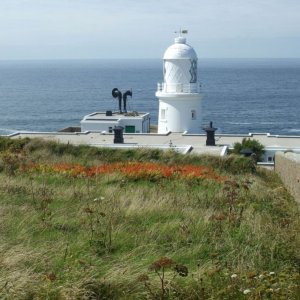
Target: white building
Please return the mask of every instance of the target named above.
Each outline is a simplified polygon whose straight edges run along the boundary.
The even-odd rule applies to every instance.
[[[91,114],[85,116],[81,121],[81,131],[83,132],[87,131],[96,132],[102,132],[113,133],[114,127],[118,126],[122,126],[124,129],[124,133],[150,133],[150,113],[145,113],[131,112],[125,113],[113,112],[109,111],[107,112],[95,112]]]
[[[202,96],[199,92],[199,85],[197,81],[197,55],[194,49],[186,43],[186,38],[181,36],[175,38],[175,43],[172,45],[165,51],[163,59],[163,68],[164,82],[158,84],[158,89],[155,96],[159,98],[158,133],[177,132],[199,133],[203,132],[201,125],[201,100]]]

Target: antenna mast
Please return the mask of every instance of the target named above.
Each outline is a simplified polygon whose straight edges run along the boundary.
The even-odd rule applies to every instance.
[[[179,31],[176,31],[173,33],[178,34],[179,34],[179,37],[182,37],[183,34],[188,34],[188,30],[184,29],[181,29],[180,27]]]

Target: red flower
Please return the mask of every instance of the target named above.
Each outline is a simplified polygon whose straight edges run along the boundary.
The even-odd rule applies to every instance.
[[[49,173],[65,174],[74,177],[94,177],[103,174],[108,174],[119,173],[129,178],[136,179],[166,178],[205,179],[210,179],[220,181],[226,180],[213,171],[211,168],[203,166],[185,165],[174,166],[151,162],[128,162],[126,163],[117,163],[105,164],[98,166],[85,167],[85,166],[78,164],[73,164],[63,163],[50,165],[44,164],[31,164],[22,167],[22,171],[33,171]]]

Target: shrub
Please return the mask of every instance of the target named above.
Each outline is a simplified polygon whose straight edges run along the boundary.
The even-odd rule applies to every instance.
[[[244,149],[249,149],[253,151],[253,153],[255,153],[257,160],[258,161],[260,161],[262,158],[263,153],[264,155],[264,146],[258,141],[254,139],[247,138],[243,138],[242,143],[236,142],[238,143],[234,143],[234,147],[232,152],[235,154],[240,154],[243,148]]]

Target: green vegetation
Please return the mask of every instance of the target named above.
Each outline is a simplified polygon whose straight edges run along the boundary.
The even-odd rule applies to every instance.
[[[174,152],[163,152],[156,150],[119,150],[67,145],[39,140],[11,140],[0,137],[0,299],[7,299],[300,299],[300,233],[300,219],[296,203],[273,172],[257,168],[251,159],[233,155],[223,159],[216,157],[189,155],[184,156]],[[83,166],[87,168],[119,162],[157,163],[167,166],[180,165],[206,167],[220,177],[195,178],[192,173],[185,177],[163,177],[141,172],[136,176],[128,176],[124,173],[114,172],[90,176],[80,172]],[[79,171],[75,175],[65,171],[68,165],[76,165]],[[29,168],[38,165],[44,168]]]
[[[264,146],[258,141],[254,139],[247,138],[243,138],[242,143],[237,142],[237,143],[234,144],[234,149],[233,147],[232,153],[236,154],[240,154],[243,149],[249,149],[253,151],[253,152],[256,156],[257,161],[260,161],[262,158],[263,153],[264,155]]]

